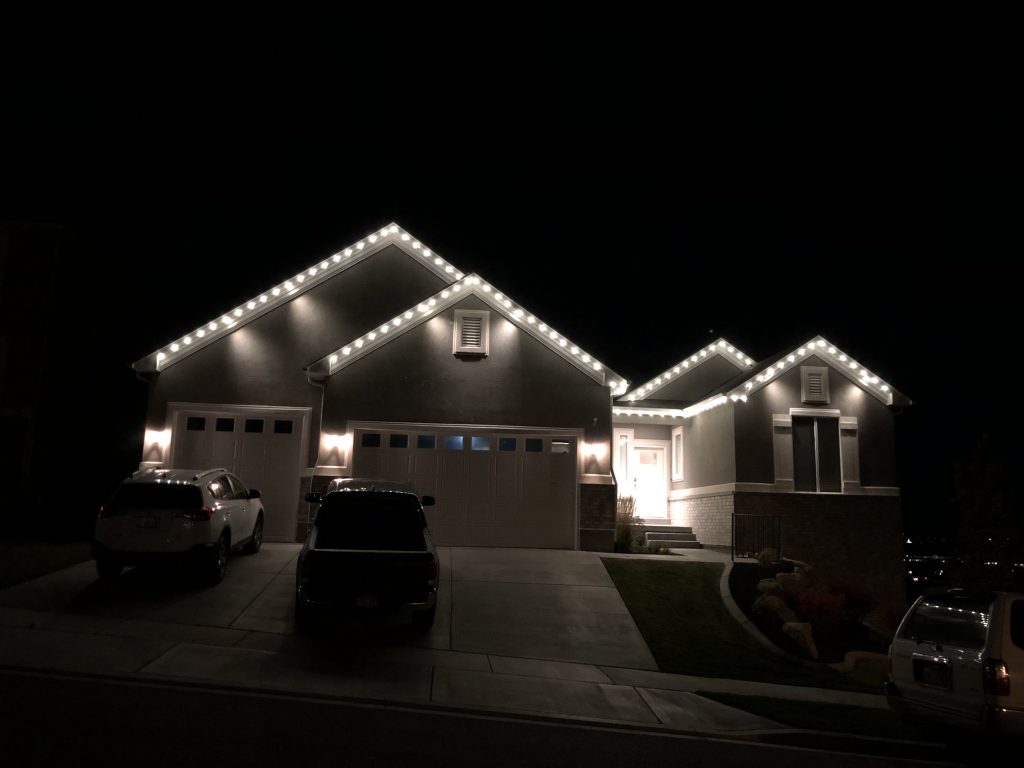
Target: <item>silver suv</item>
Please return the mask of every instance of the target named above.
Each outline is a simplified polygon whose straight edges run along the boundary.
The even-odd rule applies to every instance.
[[[122,482],[109,502],[101,508],[95,527],[93,554],[100,578],[116,578],[124,567],[146,562],[189,560],[207,583],[216,584],[224,578],[229,553],[236,548],[250,555],[259,550],[263,538],[264,514],[259,491],[247,488],[236,476],[222,468],[203,470],[169,469],[143,470]]]

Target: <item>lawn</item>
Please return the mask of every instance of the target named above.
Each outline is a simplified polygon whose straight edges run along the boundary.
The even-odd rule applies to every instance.
[[[824,666],[806,666],[772,654],[753,639],[726,610],[721,600],[719,581],[723,566],[717,563],[699,563],[658,560],[605,558],[603,562],[653,655],[661,671],[680,674],[879,693],[879,687],[848,678]]]
[[[89,559],[91,555],[91,546],[89,542],[0,540],[0,588],[2,588],[46,574]]]

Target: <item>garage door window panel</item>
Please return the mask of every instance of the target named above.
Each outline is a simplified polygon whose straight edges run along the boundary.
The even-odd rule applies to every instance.
[[[431,434],[421,434],[417,436],[416,449],[436,449],[436,436]]]
[[[447,435],[444,439],[444,445],[446,450],[455,451],[462,451],[464,446],[464,439],[462,435]]]
[[[217,418],[215,428],[217,432],[233,432],[235,425],[235,418]]]
[[[206,417],[187,417],[186,424],[186,431],[205,431],[206,425]]]
[[[393,433],[389,435],[389,447],[395,449],[404,449],[408,447],[409,438],[407,434],[401,434]]]
[[[361,437],[361,447],[366,448],[377,448],[381,447],[381,433],[363,433]]]

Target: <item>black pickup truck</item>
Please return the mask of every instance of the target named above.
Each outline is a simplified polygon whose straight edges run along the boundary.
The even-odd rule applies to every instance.
[[[439,567],[422,506],[435,503],[431,496],[418,497],[410,485],[384,481],[352,480],[335,480],[325,495],[307,493],[306,501],[320,505],[298,559],[296,579],[295,624],[300,631],[306,630],[317,617],[332,614],[368,619],[388,614],[400,614],[421,631],[431,627],[435,618]]]

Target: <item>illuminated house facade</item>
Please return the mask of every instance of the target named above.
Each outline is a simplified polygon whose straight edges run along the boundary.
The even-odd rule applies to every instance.
[[[750,510],[795,516],[786,539],[815,541],[816,519],[868,514],[884,518],[899,547],[900,519],[894,467],[892,409],[907,400],[820,338],[760,365],[722,339],[632,392],[625,379],[477,275],[465,274],[393,223],[133,363],[150,390],[142,467],[227,467],[263,492],[267,540],[292,541],[304,537],[311,511],[301,498],[337,477],[360,476],[413,482],[419,493],[434,495],[438,504],[428,512],[436,540],[441,545],[508,546],[611,550],[617,495],[633,495],[647,521],[690,526],[705,545],[728,545],[730,515]]]

